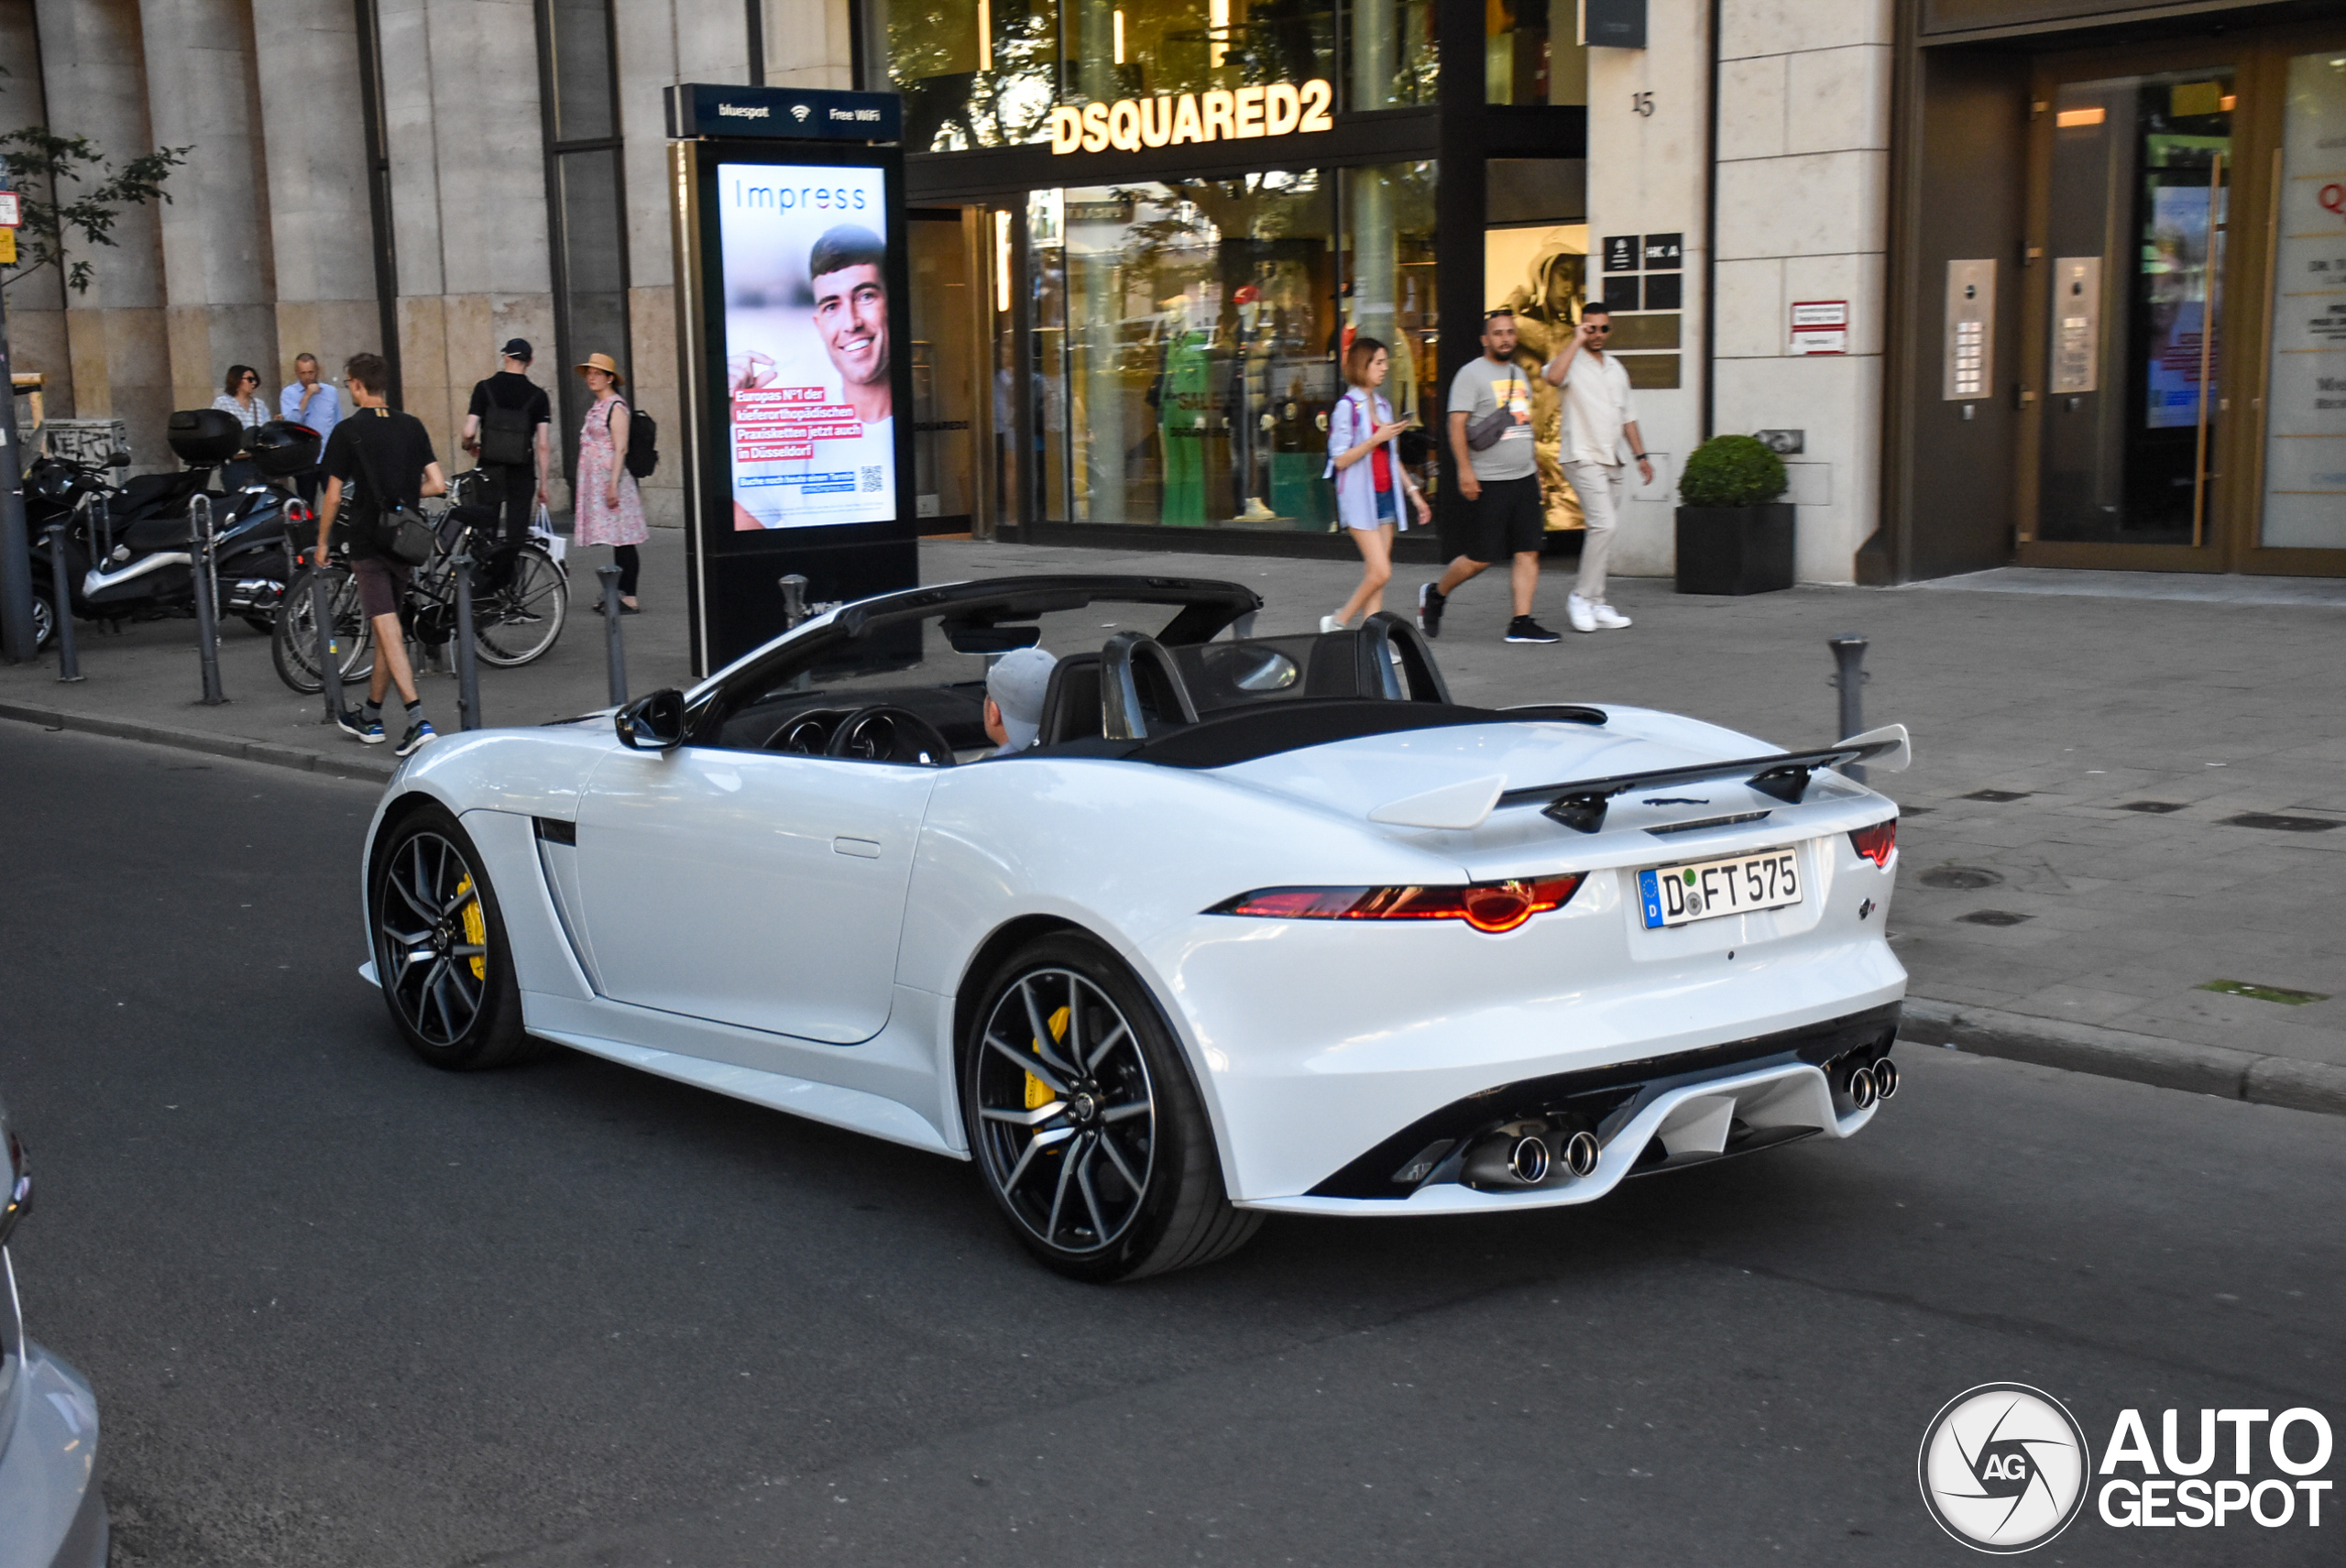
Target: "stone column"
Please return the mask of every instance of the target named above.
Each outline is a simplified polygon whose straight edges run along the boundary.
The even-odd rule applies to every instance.
[[[762,0],[766,82],[772,85],[846,90],[868,85],[853,81],[852,15],[850,0]]]
[[[204,407],[221,389],[223,373],[232,362],[254,365],[267,380],[277,360],[274,280],[249,0],[142,0],[140,17],[150,124],[162,146],[192,145],[189,164],[172,178],[173,200],[159,212],[173,398],[177,408]]]
[[[380,13],[404,400],[408,411],[422,418],[445,465],[457,463],[456,439],[473,383],[497,369],[496,348],[508,336],[520,335],[543,347],[535,376],[542,384],[567,370],[551,364],[554,341],[544,146],[541,129],[534,13],[531,5],[461,0],[383,0]]]
[[[1804,451],[1786,463],[1798,513],[1797,574],[1803,581],[1854,581],[1856,552],[1879,523],[1892,23],[1891,0],[1841,0],[1834,5],[1783,6],[1757,0],[1726,0],[1720,42],[1720,169],[1716,429],[1742,433],[1764,427],[1804,429]],[[1789,305],[1814,300],[1847,302],[1847,352],[1831,356],[1789,356]]]
[[[65,288],[59,271],[45,268],[36,275],[11,271],[6,303],[12,365],[18,373],[38,372],[44,376],[43,401],[48,417],[73,417],[73,385],[66,326]],[[49,120],[38,65],[41,56],[32,0],[0,0],[0,60],[11,62],[11,75],[0,79],[0,132],[45,124]]]
[[[1626,576],[1666,576],[1674,570],[1676,487],[1687,455],[1700,439],[1703,378],[1703,280],[1711,241],[1705,233],[1708,114],[1708,5],[1705,0],[1651,0],[1646,49],[1592,48],[1588,50],[1587,292],[1591,300],[1604,297],[1601,252],[1607,237],[1675,233],[1683,236],[1682,303],[1678,310],[1617,321],[1614,341],[1659,350],[1673,346],[1668,328],[1674,316],[1678,376],[1675,387],[1650,385],[1636,389],[1640,432],[1656,470],[1654,485],[1641,485],[1634,464],[1628,466],[1628,499],[1621,512],[1610,569]],[[1718,430],[1747,430],[1721,410]],[[1639,370],[1661,369],[1660,360],[1634,362]],[[1551,15],[1571,18],[1570,8],[1556,7]]]
[[[280,359],[262,371],[271,399],[293,377],[291,358],[303,351],[318,356],[323,381],[335,386],[342,363],[358,350],[381,351],[364,130],[357,106],[362,103],[355,6],[347,0],[252,0],[260,93],[260,118],[267,144],[268,243],[276,281],[274,310]]]
[[[126,209],[114,228],[115,244],[81,252],[93,263],[94,280],[86,293],[65,295],[65,326],[77,418],[123,418],[138,467],[147,469],[172,466],[164,441],[167,416],[172,406],[157,208]],[[36,0],[43,95],[50,110],[48,123],[58,134],[87,136],[115,160],[150,150],[155,145],[148,120],[137,0]]]

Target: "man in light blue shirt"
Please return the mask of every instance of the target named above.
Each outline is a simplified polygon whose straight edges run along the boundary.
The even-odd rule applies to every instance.
[[[319,365],[315,356],[303,352],[294,362],[297,379],[284,387],[280,398],[280,418],[315,429],[320,438],[320,452],[340,416],[337,390],[319,380]],[[313,507],[320,481],[319,469],[315,466],[295,476],[296,487],[304,502]]]

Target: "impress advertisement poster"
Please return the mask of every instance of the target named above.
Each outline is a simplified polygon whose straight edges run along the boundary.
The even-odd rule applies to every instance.
[[[723,283],[723,323],[732,525],[737,532],[806,528],[892,521],[897,512],[884,171],[880,168],[720,163],[715,191]]]

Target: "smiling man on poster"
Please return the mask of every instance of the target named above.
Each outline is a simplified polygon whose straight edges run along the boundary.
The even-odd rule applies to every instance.
[[[727,356],[731,419],[734,529],[751,531],[882,521],[895,515],[895,463],[886,251],[876,178],[866,192],[861,170],[826,170],[822,186],[771,180],[795,171],[765,168],[755,185],[740,177],[721,181],[727,269]]]

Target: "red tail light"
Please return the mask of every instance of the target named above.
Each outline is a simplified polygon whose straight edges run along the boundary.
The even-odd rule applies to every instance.
[[[1848,836],[1857,851],[1880,868],[1885,868],[1894,850],[1898,819],[1893,817],[1885,821],[1850,831]]]
[[[1495,934],[1516,929],[1533,916],[1551,911],[1568,902],[1585,877],[1584,872],[1560,876],[1442,887],[1289,887],[1263,889],[1241,894],[1206,911],[1211,914],[1283,919],[1461,919],[1477,931]]]

